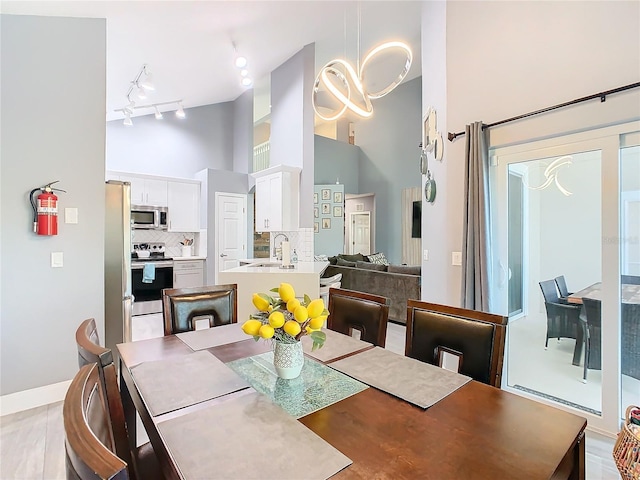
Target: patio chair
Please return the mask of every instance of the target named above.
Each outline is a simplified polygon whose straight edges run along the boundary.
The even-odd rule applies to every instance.
[[[601,370],[601,301],[585,297],[582,298],[586,316],[585,347],[585,358],[584,365],[583,382],[586,383],[587,379],[587,369]]]
[[[546,280],[539,283],[544,298],[547,317],[547,328],[545,344],[545,350],[548,346],[548,342],[549,338],[563,338],[580,339],[581,335],[578,329],[582,329],[580,317],[582,306],[578,304],[563,303],[558,296],[557,286],[555,280]]]
[[[567,297],[573,293],[574,292],[569,292],[566,283],[564,275],[560,275],[560,276],[555,277],[554,281],[555,281],[561,299],[566,299]]]

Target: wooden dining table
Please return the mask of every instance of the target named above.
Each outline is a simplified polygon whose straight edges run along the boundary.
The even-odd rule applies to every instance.
[[[470,381],[430,407],[425,409],[372,387],[302,417],[297,420],[353,462],[331,478],[337,479],[563,479],[585,479],[585,419],[581,417],[476,381]],[[184,478],[159,429],[162,423],[204,408],[217,407],[231,396],[245,395],[250,388],[175,410],[161,415],[152,415],[132,373],[132,368],[150,361],[179,358],[193,353],[192,349],[176,335],[117,345],[120,362],[121,391],[130,437],[135,440],[136,410],[140,416],[167,479]],[[217,346],[204,350],[225,363],[267,352],[271,348],[268,342],[250,339]],[[217,478],[215,472],[211,472],[211,479]]]
[[[573,293],[566,298],[569,303],[581,304],[583,303],[582,299],[584,297],[596,300],[601,300],[601,289],[602,285],[600,281],[577,292]],[[622,303],[640,304],[640,285],[632,284],[621,284],[621,299]]]

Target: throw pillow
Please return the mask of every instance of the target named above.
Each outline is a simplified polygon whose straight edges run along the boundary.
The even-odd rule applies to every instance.
[[[398,265],[389,265],[386,270],[390,273],[396,273],[412,275],[421,275],[421,266],[417,265],[418,266]]]
[[[350,262],[364,261],[364,256],[360,253],[356,253],[358,254],[351,254],[353,255],[345,254],[339,254],[338,257]]]
[[[362,261],[358,261],[357,263],[356,261],[356,267],[364,269],[380,271],[385,272],[387,271],[387,266],[385,265]]]
[[[329,259],[327,255],[314,255],[314,261],[329,261]]]
[[[338,257],[336,256],[331,256],[333,257],[328,257],[328,261],[329,261],[331,265],[336,265]]]
[[[336,265],[339,266],[354,267],[356,266],[356,262],[353,262],[345,260],[339,257],[338,256]]]
[[[380,252],[367,256],[368,262],[384,265],[389,265],[389,263],[385,256],[383,252]]]

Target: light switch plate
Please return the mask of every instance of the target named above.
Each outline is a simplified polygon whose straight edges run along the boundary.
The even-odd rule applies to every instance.
[[[424,261],[428,261],[429,257],[429,251],[425,249],[423,252],[423,259]]]
[[[462,262],[462,257],[461,252],[452,252],[452,265],[457,266],[461,266]]]
[[[63,252],[52,252],[51,255],[51,267],[54,268],[59,268],[63,267]]]
[[[78,209],[76,208],[65,208],[65,223],[68,224],[77,224],[78,222]]]

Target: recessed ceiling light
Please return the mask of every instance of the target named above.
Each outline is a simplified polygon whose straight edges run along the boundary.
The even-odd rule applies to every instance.
[[[245,87],[251,86],[252,82],[252,80],[250,78],[246,77],[244,78],[243,78],[241,82],[243,86],[247,86]]]
[[[238,56],[235,61],[235,63],[236,67],[241,68],[242,68],[246,67],[247,63],[247,59],[246,58],[242,56]]]
[[[249,73],[247,69],[242,69],[240,73],[240,74],[242,77],[246,77]]]

